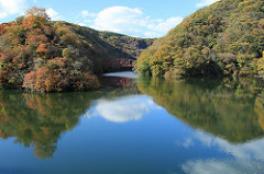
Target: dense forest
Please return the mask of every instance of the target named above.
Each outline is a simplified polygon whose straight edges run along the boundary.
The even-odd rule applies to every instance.
[[[0,25],[0,86],[7,88],[24,89],[29,91],[48,92],[68,91],[77,90],[76,91],[93,89],[99,87],[98,74],[108,71],[115,71],[120,69],[121,63],[127,60],[133,60],[137,57],[141,50],[152,44],[152,40],[135,38],[108,32],[99,32],[89,28],[64,22],[52,22],[44,9],[34,7],[27,11],[25,16],[17,18],[16,21]],[[119,59],[124,60],[120,63]]]
[[[169,79],[195,77],[203,77],[207,76],[220,77],[227,76],[236,78],[239,77],[255,77],[264,78],[264,0],[221,0],[208,7],[201,9],[185,19],[182,23],[172,30],[164,37],[155,41],[154,44],[141,54],[136,64],[136,68],[138,72],[156,77],[164,77]]]

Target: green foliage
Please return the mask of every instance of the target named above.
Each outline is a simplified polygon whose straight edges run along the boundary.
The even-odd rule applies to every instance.
[[[22,24],[23,20],[24,20],[24,16],[20,16],[16,18],[16,23],[18,24]]]
[[[186,19],[166,36],[155,41],[153,45],[142,53],[137,61],[136,68],[139,73],[144,73],[145,67],[151,66],[151,74],[160,76],[160,71],[164,77],[167,74],[174,74],[173,77],[177,76],[181,78],[193,76],[219,76],[258,76],[255,59],[259,59],[262,55],[264,48],[264,1],[260,0],[222,0],[206,8],[201,9]],[[157,67],[156,62],[160,62],[165,63],[165,67]],[[166,61],[172,59],[173,64],[168,67]],[[207,66],[213,66],[213,68]]]
[[[153,39],[144,39],[131,37],[124,35],[108,32],[100,32],[98,36],[102,39],[106,41],[109,45],[121,51],[126,54],[124,54],[120,56],[132,58],[131,57],[135,58],[139,56],[140,52],[148,47],[153,43]]]
[[[65,48],[64,50],[63,48],[62,56],[65,58],[70,59],[72,55],[72,52],[70,48]]]

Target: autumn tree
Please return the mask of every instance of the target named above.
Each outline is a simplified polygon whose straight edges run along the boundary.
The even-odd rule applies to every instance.
[[[43,18],[47,20],[50,20],[50,18],[48,14],[47,13],[45,8],[32,7],[31,9],[27,10],[26,15],[24,16],[29,17],[33,17],[31,16]]]

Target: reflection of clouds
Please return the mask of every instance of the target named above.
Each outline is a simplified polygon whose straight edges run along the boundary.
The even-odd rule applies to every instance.
[[[182,166],[185,173],[190,174],[221,174],[225,173],[229,174],[261,174],[264,170],[264,139],[257,140],[242,144],[231,144],[227,141],[223,139],[219,138],[215,138],[207,134],[202,132],[198,132],[194,138],[203,144],[208,147],[217,147],[224,152],[231,155],[233,159],[227,160],[205,160],[189,161]]]
[[[241,161],[236,161],[226,160],[221,161],[213,160],[209,160],[205,161],[200,160],[196,161],[190,161],[183,165],[183,171],[187,174],[263,174],[260,172],[264,172],[264,168],[263,163],[259,162]]]
[[[204,133],[200,132],[199,132],[196,137],[199,141],[206,145],[210,147],[212,146],[216,146],[220,147],[220,149],[227,153],[231,154],[233,156],[237,159],[246,160],[260,160],[264,161],[264,139],[256,140],[242,144],[231,144],[227,141],[223,139],[219,138],[214,138]]]
[[[187,149],[193,146],[194,144],[193,139],[191,138],[187,138],[183,141],[181,142],[177,142],[175,143],[179,146],[181,146]]]
[[[132,96],[124,97],[112,100],[107,99],[103,99],[96,101],[94,107],[88,111],[87,110],[86,117],[90,117],[96,115],[100,116],[107,120],[111,122],[120,123],[124,123],[126,122],[139,120],[155,106],[154,102],[148,97],[139,95],[135,95],[137,96]]]
[[[129,71],[125,72],[121,72],[113,73],[107,73],[103,75],[106,77],[121,77],[125,78],[134,79],[137,77],[136,73]]]

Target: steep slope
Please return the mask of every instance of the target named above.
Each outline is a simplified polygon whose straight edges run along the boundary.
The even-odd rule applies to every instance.
[[[154,76],[165,76],[165,78],[179,78],[213,76],[213,77],[226,76],[254,76],[264,78],[264,57],[263,53],[264,49],[264,0],[222,0],[212,5],[202,9],[187,18],[179,25],[168,33],[168,35],[154,42],[154,44],[140,55],[135,68],[140,72]]]
[[[6,23],[0,25],[0,85],[7,88],[22,88],[27,90],[45,92],[50,92],[74,90],[87,90],[100,87],[97,77],[100,73],[107,71],[115,71],[122,68],[122,63],[130,65],[142,49],[146,48],[152,41],[120,35],[112,33],[103,32],[99,32],[86,27],[83,27],[64,22],[51,22],[43,9],[32,9],[26,16],[19,18],[14,22]]]

